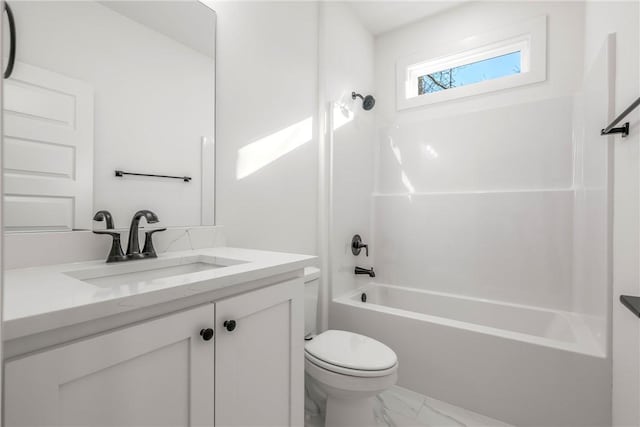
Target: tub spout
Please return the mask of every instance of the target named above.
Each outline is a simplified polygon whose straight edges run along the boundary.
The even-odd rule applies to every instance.
[[[372,278],[376,277],[375,276],[375,273],[373,267],[369,268],[371,269],[367,269],[360,267],[356,266],[354,271],[356,275],[359,275],[364,274],[368,275]]]

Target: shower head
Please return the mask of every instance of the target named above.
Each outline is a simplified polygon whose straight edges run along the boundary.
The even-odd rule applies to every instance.
[[[375,99],[372,95],[368,95],[363,97],[362,95],[355,92],[352,92],[352,99],[356,100],[357,96],[363,100],[363,106],[362,104],[363,109],[367,111],[371,110],[374,107],[375,103]]]

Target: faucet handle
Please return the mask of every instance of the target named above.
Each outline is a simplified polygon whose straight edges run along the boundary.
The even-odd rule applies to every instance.
[[[152,235],[157,232],[166,231],[166,228],[160,228],[162,229],[157,229],[145,231],[145,240],[144,247],[142,251],[143,255],[147,258],[156,258],[157,254],[153,245]]]
[[[366,249],[365,250],[365,253],[368,258],[369,254],[368,249],[368,244],[364,244],[362,240],[360,235],[357,234],[353,236],[351,244],[351,248],[353,255],[357,255],[356,256],[360,254],[362,248]]]
[[[106,261],[107,263],[125,261],[126,257],[123,252],[121,245],[121,240],[120,233],[116,232],[99,230],[93,230],[93,234],[104,235],[110,235],[112,238],[112,246]]]

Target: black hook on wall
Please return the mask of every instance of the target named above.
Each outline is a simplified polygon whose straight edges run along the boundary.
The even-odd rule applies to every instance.
[[[3,76],[6,79],[10,77],[13,71],[15,61],[16,51],[16,28],[13,13],[8,3],[5,0],[4,5],[4,10],[7,14],[8,21],[9,25],[10,39],[10,50],[6,69],[5,70]]]

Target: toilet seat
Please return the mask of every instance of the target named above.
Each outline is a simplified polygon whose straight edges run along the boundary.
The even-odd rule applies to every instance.
[[[305,352],[305,359],[309,362],[325,370],[338,374],[350,376],[354,377],[367,378],[381,377],[389,375],[393,373],[397,370],[397,363],[388,369],[382,370],[359,370],[341,367],[316,358],[309,353]]]
[[[392,374],[397,370],[397,356],[389,347],[378,341],[366,336],[346,331],[336,330],[328,330],[315,337],[305,345],[305,358],[314,365],[335,373],[357,377],[380,377]]]

